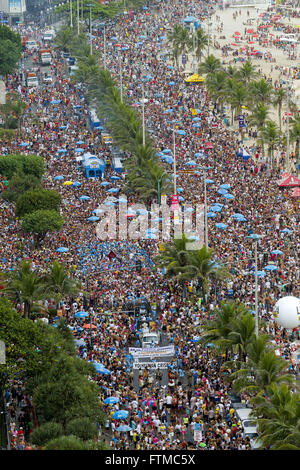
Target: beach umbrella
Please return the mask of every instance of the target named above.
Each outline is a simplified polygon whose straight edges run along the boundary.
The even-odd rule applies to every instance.
[[[182,135],[186,135],[186,131],[182,130],[178,130],[177,133],[177,134]]]
[[[207,184],[213,184],[214,182],[214,180],[208,179],[205,180]]]
[[[284,254],[283,253],[281,250],[277,249],[276,249],[272,251],[271,250],[271,254],[280,255]]]
[[[23,142],[19,144],[20,147],[24,147],[29,145],[29,143]]]
[[[177,188],[177,192],[184,192],[184,189],[182,188]]]
[[[228,193],[227,189],[218,189],[217,192],[218,194],[223,195],[228,194]]]
[[[184,201],[184,198],[181,196],[179,196],[178,199],[180,201]]]
[[[192,160],[189,161],[184,164],[190,166],[197,166],[198,165],[197,162],[196,162]]]
[[[268,265],[263,268],[268,271],[275,271],[279,268],[278,267],[272,264]]]
[[[222,208],[221,207],[217,205],[212,205],[214,206],[211,206],[210,210],[214,212],[221,212]]]
[[[65,153],[68,151],[65,149],[60,149],[56,152],[59,153]]]
[[[103,203],[105,204],[103,205],[105,205],[109,207],[112,207],[116,205],[111,201],[107,201]]]
[[[112,418],[117,420],[122,419],[124,419],[128,417],[129,412],[126,410],[119,410],[115,412],[112,416]]]
[[[81,145],[86,143],[83,141],[78,141],[77,140],[76,145]]]
[[[75,148],[75,152],[84,152],[84,149],[80,148]]]
[[[77,187],[81,186],[81,183],[76,181],[77,182],[73,182],[72,186]]]
[[[223,184],[219,186],[221,187],[219,188],[224,189],[230,189],[230,184]]]
[[[84,318],[88,317],[89,314],[86,312],[77,312],[74,314],[74,318]]]
[[[216,213],[214,212],[208,212],[207,215],[208,218],[212,218],[216,217]]]
[[[75,342],[76,346],[84,346],[86,345],[85,341],[81,338],[79,339],[75,339]]]
[[[120,180],[120,177],[114,175],[114,176],[111,177],[111,180]]]
[[[88,196],[82,195],[79,199],[83,201],[85,200],[89,200],[92,199]]]
[[[117,202],[122,203],[127,203],[127,199],[120,197],[121,198],[117,199]]]
[[[87,219],[88,220],[92,222],[100,220],[100,218],[96,216],[92,216]]]
[[[105,186],[110,185],[110,183],[105,181],[104,181],[100,183],[100,186]]]
[[[60,253],[64,253],[69,251],[69,249],[65,247],[59,247],[56,251]]]
[[[173,81],[171,81],[167,83],[169,84],[167,85],[171,86],[175,85],[175,82]]]
[[[201,121],[201,118],[197,117],[195,117],[191,120],[197,122]]]
[[[94,209],[92,212],[92,214],[96,214],[97,215],[102,213],[104,211],[102,209],[98,208]]]
[[[65,125],[63,125],[58,128],[61,130],[65,129],[68,127]]]
[[[59,181],[64,179],[65,178],[61,175],[57,175],[59,176],[55,176],[54,179],[55,180]]]
[[[223,195],[224,198],[229,199],[234,199],[234,195],[227,193]]]
[[[202,126],[200,124],[196,123],[192,124],[192,127],[195,128],[199,128]]]
[[[114,404],[119,402],[119,398],[117,397],[112,396],[107,398],[102,402],[105,404]]]
[[[172,152],[171,149],[167,149],[169,148],[162,150],[162,153],[171,153]]]
[[[234,218],[236,220],[240,221],[244,221],[248,220],[243,216],[245,215],[237,213],[233,215],[232,218]]]
[[[228,225],[224,223],[217,223],[214,225],[218,228],[222,229],[226,229]]]
[[[173,111],[173,109],[168,109],[163,112],[165,113],[172,113]]]
[[[292,232],[290,229],[286,228],[280,231],[283,233],[286,233],[291,234]]]
[[[73,185],[73,182],[71,181],[66,181],[62,184],[66,186]]]
[[[120,189],[118,188],[111,188],[106,191],[110,193],[115,193],[119,192]]]
[[[145,209],[139,209],[138,211],[137,209],[137,214],[140,215],[148,215],[148,211]]]
[[[119,426],[117,429],[116,427],[116,431],[121,432],[128,432],[132,430],[132,428],[130,426],[126,425],[123,425]]]
[[[51,99],[50,104],[58,104],[62,101],[60,100],[52,100]]]
[[[197,153],[195,153],[194,156],[197,157],[202,157],[205,155],[203,153],[199,152]]]

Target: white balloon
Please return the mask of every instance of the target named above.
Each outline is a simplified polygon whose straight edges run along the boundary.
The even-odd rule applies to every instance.
[[[289,329],[295,328],[300,326],[300,299],[293,296],[287,296],[278,300],[274,308],[274,316],[278,324],[283,327]]]

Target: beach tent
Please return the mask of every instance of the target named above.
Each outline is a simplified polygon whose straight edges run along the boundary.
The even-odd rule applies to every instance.
[[[203,83],[205,81],[204,77],[202,77],[196,73],[192,75],[185,79],[185,82],[188,83]]]

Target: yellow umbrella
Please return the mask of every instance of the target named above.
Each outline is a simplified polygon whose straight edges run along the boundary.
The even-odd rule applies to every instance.
[[[243,105],[243,106],[240,107],[243,109],[249,109],[247,107]]]
[[[197,74],[194,74],[189,77],[185,79],[185,82],[191,83],[192,82],[204,82],[205,80],[205,79]]]
[[[64,185],[71,185],[74,183],[71,181],[67,181],[62,184]]]

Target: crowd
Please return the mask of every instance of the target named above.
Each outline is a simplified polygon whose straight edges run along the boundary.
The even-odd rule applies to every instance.
[[[274,271],[265,271],[265,276],[259,279],[259,313],[267,322],[267,330],[277,344],[279,352],[290,361],[291,351],[285,334],[274,322],[272,310],[277,299],[287,293],[299,297],[299,221],[298,202],[286,191],[278,188],[277,182],[283,169],[284,155],[272,169],[255,148],[248,148],[251,158],[246,161],[236,155],[240,145],[238,134],[226,126],[201,85],[186,86],[181,71],[172,66],[166,55],[167,43],[161,36],[166,36],[168,29],[183,17],[181,5],[155,3],[153,7],[120,19],[114,26],[107,28],[107,51],[106,64],[113,76],[118,77],[120,64],[114,37],[129,50],[120,51],[125,93],[132,105],[141,99],[141,79],[147,75],[145,117],[147,128],[153,129],[157,151],[173,147],[173,125],[187,133],[176,137],[177,187],[181,189],[181,205],[204,203],[202,166],[210,167],[205,176],[214,182],[208,184],[208,206],[221,202],[221,210],[208,219],[209,246],[214,250],[215,258],[233,274],[233,279],[211,290],[207,307],[193,301],[191,296],[185,304],[179,284],[164,278],[160,270],[154,268],[153,259],[158,253],[158,240],[98,241],[94,222],[87,221],[93,212],[109,195],[107,187],[122,190],[123,179],[111,178],[119,175],[112,169],[110,147],[102,144],[100,132],[89,128],[84,86],[73,85],[66,71],[65,60],[60,52],[55,52],[55,61],[52,67],[53,82],[29,90],[22,82],[20,72],[8,77],[8,88],[17,91],[27,104],[28,111],[21,124],[22,138],[0,142],[0,156],[11,153],[38,154],[44,156],[47,166],[43,187],[58,190],[62,197],[61,209],[66,222],[60,232],[47,234],[40,249],[35,249],[31,237],[21,232],[11,204],[1,200],[0,224],[2,235],[0,250],[0,270],[11,270],[24,258],[32,259],[33,267],[44,269],[55,259],[64,262],[84,285],[78,297],[61,302],[60,308],[74,334],[78,347],[78,353],[83,359],[102,363],[110,373],[94,375],[99,387],[99,397],[107,416],[106,426],[102,431],[112,449],[221,449],[250,450],[250,440],[243,438],[241,424],[236,417],[230,398],[230,388],[209,346],[204,348],[195,341],[195,330],[228,295],[252,308],[254,303],[254,246],[247,236],[258,232],[262,237],[258,244],[258,260],[259,270],[272,263],[278,268]],[[123,311],[123,304],[130,297],[143,297],[148,301],[155,314],[155,327],[160,329],[167,343],[175,344],[175,355],[166,371],[144,370],[137,381],[127,348],[138,344],[134,318]],[[102,186],[102,178],[86,178],[76,148],[80,148],[107,160],[105,179],[110,186]],[[26,444],[13,422],[11,432],[17,443],[15,448],[23,449]],[[83,310],[92,314],[93,323],[86,328],[84,320],[73,316]],[[102,32],[95,34],[93,48],[100,50],[104,47]],[[234,199],[228,199],[218,192],[221,184],[227,184]],[[195,444],[192,437],[196,424],[200,424],[202,439]],[[115,420],[112,414],[120,409],[129,411],[127,418]],[[203,15],[204,6],[200,3],[191,7],[190,14]],[[191,159],[196,162],[194,173],[183,173]],[[196,109],[201,127],[194,127],[192,109]],[[131,432],[120,432],[115,429],[122,424],[131,426]],[[240,222],[231,217],[236,213],[242,213],[247,222]],[[117,397],[118,402],[110,405],[103,402],[110,396]],[[137,272],[135,262],[138,257],[142,262],[141,272]],[[135,196],[128,196],[129,206],[137,201]],[[227,223],[227,229],[216,228],[217,223]],[[56,252],[59,247],[69,248],[66,253]],[[90,196],[88,200],[79,200],[82,195]],[[283,254],[271,254],[278,248]],[[245,395],[242,399],[246,405],[249,398]],[[172,165],[165,167],[172,173]],[[78,184],[63,184],[68,181]]]

